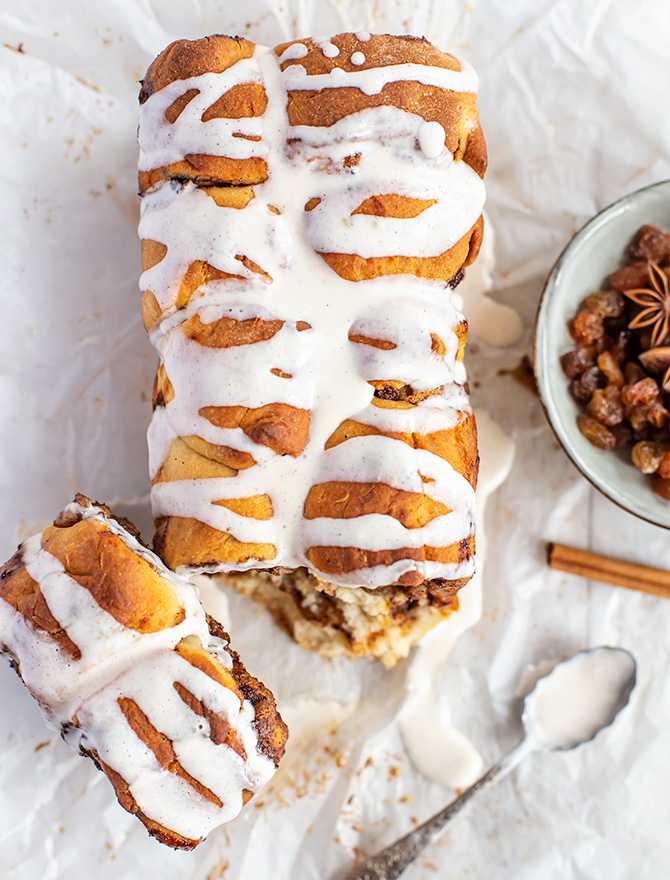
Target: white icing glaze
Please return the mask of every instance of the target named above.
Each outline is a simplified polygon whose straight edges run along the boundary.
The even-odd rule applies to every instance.
[[[211,678],[172,651],[153,654],[132,665],[126,672],[87,699],[77,714],[82,730],[81,747],[95,749],[107,763],[120,773],[129,785],[130,791],[143,811],[150,805],[150,817],[181,834],[193,839],[205,836],[215,827],[235,817],[242,808],[242,791],[246,788],[256,792],[267,780],[275,768],[267,758],[257,754],[253,707],[247,700],[241,706],[236,694],[224,687],[213,687]],[[222,802],[220,806],[195,793],[191,785],[178,776],[163,769],[152,751],[135,735],[117,701],[121,696],[133,699],[155,727],[170,739],[178,760],[184,770],[217,795]],[[183,701],[172,683],[178,682],[214,712],[230,720],[239,733],[248,756],[247,762],[231,748],[213,742],[209,737],[210,725],[208,720],[194,713]]]
[[[331,42],[327,42],[327,43],[321,46],[322,51],[325,57],[329,58],[333,58],[339,56],[340,52],[339,48]]]
[[[39,703],[48,725],[56,730],[67,729],[66,740],[73,749],[83,748],[94,752],[125,779],[142,812],[180,834],[198,840],[213,828],[235,816],[242,807],[242,789],[257,791],[274,774],[274,763],[258,751],[254,708],[173,651],[176,645],[187,636],[195,636],[229,670],[233,663],[222,642],[211,635],[194,586],[167,569],[158,558],[94,504],[85,508],[74,502],[65,509],[97,521],[118,536],[137,555],[146,560],[174,590],[184,612],[184,620],[168,629],[142,634],[121,624],[97,603],[89,591],[66,573],[61,562],[41,547],[41,535],[34,536],[20,547],[26,571],[37,582],[50,611],[82,654],[75,660],[51,636],[34,628],[8,603],[0,599],[0,630],[3,644],[19,662],[22,679]],[[209,803],[183,779],[164,770],[148,747],[135,735],[117,701],[119,697],[133,698],[152,724],[172,740],[178,759],[187,772],[218,795],[224,806]],[[209,737],[209,721],[193,712],[179,696],[173,684],[176,680],[212,711],[226,718],[247,751],[246,761],[227,745],[215,745]]]
[[[325,442],[344,420],[354,418],[379,429],[408,434],[448,430],[471,411],[463,387],[464,369],[455,359],[458,343],[454,330],[462,320],[442,282],[394,275],[354,284],[337,276],[316,253],[353,253],[362,256],[435,256],[455,244],[479,218],[484,200],[484,187],[478,175],[444,149],[433,159],[421,147],[422,117],[390,107],[370,108],[347,116],[329,127],[287,126],[286,94],[302,76],[305,88],[340,87],[352,76],[366,94],[378,93],[386,82],[409,79],[461,90],[475,90],[477,77],[465,64],[460,72],[414,65],[394,65],[344,75],[343,70],[323,77],[306,76],[304,67],[293,63],[281,74],[277,64],[304,57],[306,46],[293,43],[280,58],[258,46],[255,55],[269,101],[261,123],[269,170],[269,181],[255,187],[255,198],[242,210],[220,208],[195,186],[163,184],[144,196],[140,235],[167,244],[167,257],[142,275],[141,288],[152,291],[167,314],[151,333],[176,394],[173,401],[157,409],[149,433],[151,474],[155,477],[173,438],[193,436],[251,454],[258,464],[232,477],[155,483],[152,490],[153,515],[194,517],[245,542],[273,543],[277,555],[263,564],[292,568],[305,564],[310,546],[353,546],[371,550],[446,545],[467,539],[473,532],[473,496],[468,482],[439,457],[388,437],[362,437],[324,451]],[[390,516],[378,514],[347,520],[325,517],[304,521],[302,506],[310,485],[329,480],[382,482],[441,497],[452,509],[420,529],[407,529]],[[279,455],[236,429],[215,427],[198,413],[203,406],[260,406],[279,402],[310,411],[309,442],[299,456]],[[268,341],[225,349],[208,348],[185,338],[179,325],[196,310],[205,324],[224,316],[284,320],[282,329]],[[429,577],[464,577],[472,572],[472,562],[447,564],[403,560],[328,578],[335,584],[381,586],[414,569]],[[371,380],[398,380],[420,390],[443,388],[442,393],[406,410],[371,406]],[[351,213],[366,199],[386,192],[435,202],[412,220]],[[174,312],[179,279],[196,258],[244,279],[211,282],[201,287],[186,309]],[[272,501],[273,517],[263,522],[242,516],[212,502],[266,493]],[[147,144],[164,134],[148,112],[141,122]],[[241,266],[238,255],[245,255],[273,277],[271,283]],[[349,334],[378,338],[394,344],[390,350],[348,340]],[[216,570],[257,568],[257,559],[231,566],[219,565]],[[446,352],[435,354],[431,333],[442,339]],[[359,163],[347,169],[343,160],[359,150]],[[302,208],[313,197],[321,200],[310,212]],[[306,321],[312,329],[298,332],[297,321]],[[290,375],[290,379],[270,374],[272,367]],[[421,482],[431,472],[436,483]],[[327,48],[329,40],[313,41]],[[227,141],[218,149],[227,155]],[[424,141],[434,139],[434,127]]]
[[[310,409],[313,405],[313,384],[301,375],[313,349],[313,334],[309,331],[298,331],[294,322],[286,322],[272,338],[249,345],[221,348],[206,347],[186,337],[180,328],[159,338],[159,350],[175,392],[175,398],[167,405],[168,421],[177,436],[197,435],[210,442],[249,451],[256,457],[267,457],[272,451],[246,437],[241,429],[217,428],[198,413],[205,406],[233,406],[260,407],[269,402],[282,403],[303,409]],[[240,313],[240,309],[223,308],[219,314]],[[273,368],[293,377],[287,378],[270,373]],[[257,315],[266,316],[265,310],[255,309]]]
[[[481,212],[484,186],[477,174],[464,163],[458,162],[441,169],[439,180],[424,184],[420,171],[409,181],[378,179],[325,196],[314,209],[306,213],[306,228],[310,243],[318,252],[355,253],[364,258],[398,255],[425,257],[438,256],[456,244],[477,220]],[[392,192],[412,199],[437,200],[414,218],[379,217],[372,214],[353,213],[371,191],[378,195]]]
[[[419,128],[418,137],[420,147],[425,157],[431,159],[435,159],[442,153],[445,148],[445,132],[443,126],[437,121],[429,122],[423,121]]]
[[[249,140],[262,136],[262,120],[260,116],[236,119],[216,118],[203,122],[201,116],[223,94],[234,86],[246,83],[261,83],[261,77],[256,58],[241,60],[221,73],[208,73],[188,79],[176,81],[155,93],[140,106],[138,137],[140,148],[139,170],[145,171],[180,161],[188,154],[211,153],[222,155],[219,148],[225,143],[225,156],[234,159],[243,159],[254,156],[267,157],[267,144],[260,140]],[[174,123],[168,123],[165,112],[174,101],[190,89],[196,89],[199,93],[188,103]]]
[[[393,313],[367,311],[351,325],[350,334],[384,340],[395,345],[393,349],[384,349],[364,344],[357,344],[355,351],[359,362],[360,375],[367,380],[375,380],[382,376],[388,380],[398,380],[410,384],[416,390],[426,390],[455,383],[456,355],[458,340],[452,329],[460,316],[451,309],[444,309],[442,313],[431,314],[427,303],[419,298],[399,297],[394,304]],[[432,351],[432,333],[444,341],[446,352],[440,355]]]
[[[325,544],[344,547],[351,546],[373,551],[383,550],[390,546],[420,548],[424,546],[441,547],[457,543],[474,530],[474,493],[469,483],[446,462],[429,452],[415,449],[394,439],[377,436],[355,437],[324,452],[322,458],[323,479],[343,481],[381,483],[407,492],[422,493],[447,506],[449,512],[431,519],[424,527],[408,529],[389,515],[370,514],[348,519],[329,519],[325,517],[303,521],[302,536],[306,548]],[[471,556],[465,563],[442,563],[438,566],[443,575],[432,574],[437,568],[426,561],[407,561],[404,571],[415,570],[427,577],[466,577],[474,571],[474,560]],[[382,570],[365,578],[366,586],[378,586],[388,583],[387,573]]]
[[[374,144],[383,143],[385,153],[414,160],[420,127],[425,123],[422,117],[392,106],[370,107],[344,116],[329,126],[317,126],[297,125],[288,127],[289,153],[292,159],[299,155],[302,159],[328,161],[337,166],[347,156],[351,155],[353,146],[365,146],[365,150],[375,149]],[[452,162],[452,155],[445,151],[439,158],[441,165]]]
[[[431,397],[408,409],[381,408],[370,404],[352,416],[354,420],[374,427],[383,432],[427,434],[454,428],[460,417],[471,412],[470,403],[462,385],[454,385],[447,395]]]
[[[220,207],[201,189],[190,182],[184,185],[165,183],[145,195],[140,230],[142,238],[171,243],[164,260],[142,273],[140,280],[141,289],[153,292],[162,309],[169,309],[176,301],[180,280],[191,262],[198,260],[210,263],[223,272],[239,276],[259,287],[270,283],[264,276],[246,267],[238,257],[245,255],[273,278],[289,264],[288,243],[283,218],[268,210],[268,204],[255,197],[244,209]],[[273,247],[267,248],[267,241],[272,241]]]
[[[399,81],[413,81],[451,91],[476,93],[478,86],[477,76],[473,68],[465,61],[460,61],[461,71],[413,63],[399,64],[347,72],[336,66],[327,74],[308,74],[304,66],[297,63],[287,65],[282,75],[284,86],[288,91],[299,90],[320,90],[326,88],[354,87],[359,89],[366,95],[378,94],[389,83]],[[364,63],[361,61],[355,62],[352,55],[352,63]],[[358,56],[363,53],[353,53]]]
[[[359,66],[365,63],[365,55],[361,52],[357,51],[352,54],[350,60],[353,65]]]
[[[367,42],[371,39],[371,34],[366,31],[355,31],[355,37],[361,42]]]
[[[156,484],[152,493],[152,504],[155,517],[170,515],[195,518],[217,529],[232,533],[239,541],[278,543],[278,524],[276,516],[266,521],[260,521],[234,512],[213,502],[218,499],[243,498],[255,494],[262,494],[265,487],[251,479],[258,476],[249,470],[243,471],[235,478],[216,478],[162,482]],[[258,560],[251,560],[246,564],[238,564],[235,569],[257,568]]]
[[[291,44],[277,60],[280,65],[287,61],[300,59],[306,57],[309,51],[307,45],[303,43],[296,42]]]

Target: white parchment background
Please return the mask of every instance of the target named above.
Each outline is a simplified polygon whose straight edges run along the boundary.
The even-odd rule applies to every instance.
[[[588,487],[558,448],[533,395],[506,374],[530,348],[530,329],[543,280],[569,236],[596,211],[633,189],[670,176],[670,4],[665,0],[438,0],[427,2],[249,0],[245,2],[118,0],[2,0],[0,10],[0,89],[1,344],[0,557],[7,558],[31,526],[52,518],[77,488],[106,502],[132,502],[147,535],[145,432],[155,360],[139,319],[135,127],[137,81],[152,58],[172,39],[216,32],[238,33],[271,45],[288,37],[360,29],[423,34],[474,64],[480,75],[480,111],[489,147],[488,209],[497,230],[496,296],[518,309],[527,324],[524,339],[512,349],[493,349],[471,337],[468,364],[476,404],[486,406],[518,443],[516,463],[508,482],[489,502],[483,621],[461,639],[448,665],[436,675],[436,689],[448,698],[452,714],[488,763],[515,743],[520,680],[526,667],[599,643],[623,644],[639,659],[639,683],[632,703],[615,727],[577,753],[531,756],[514,776],[479,798],[407,873],[408,880],[455,877],[482,880],[658,880],[669,875],[670,602],[548,572],[542,542],[550,538],[670,568],[669,533],[629,517]],[[273,788],[192,854],[174,853],[155,843],[115,803],[107,781],[44,728],[38,709],[7,665],[0,668],[0,877],[19,880],[160,877],[169,880],[323,880],[361,851],[371,851],[423,819],[453,794],[417,773],[405,753],[393,718],[403,697],[407,663],[386,674],[371,664],[329,661],[299,651],[258,609],[233,596],[228,611],[237,647],[250,669],[275,691],[288,723],[297,731]]]

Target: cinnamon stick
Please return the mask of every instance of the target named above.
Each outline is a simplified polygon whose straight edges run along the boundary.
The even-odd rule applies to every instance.
[[[586,578],[670,599],[670,571],[614,558],[550,541],[547,545],[547,560],[550,567]]]

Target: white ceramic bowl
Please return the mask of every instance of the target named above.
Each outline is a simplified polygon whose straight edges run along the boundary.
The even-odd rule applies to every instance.
[[[663,181],[630,194],[599,213],[578,232],[563,251],[548,277],[540,302],[536,320],[534,344],[534,366],[536,379],[545,413],[558,440],[575,465],[590,482],[611,500],[636,516],[663,527],[670,528],[670,504],[652,491],[649,478],[640,473],[624,455],[601,450],[593,446],[577,429],[576,416],[582,412],[569,393],[569,382],[560,365],[560,356],[576,346],[568,331],[568,324],[585,296],[601,287],[609,275],[621,265],[626,250],[636,231],[645,224],[653,224],[670,231],[670,181]]]

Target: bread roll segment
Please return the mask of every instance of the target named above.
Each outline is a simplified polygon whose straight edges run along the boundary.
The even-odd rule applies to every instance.
[[[154,61],[147,71],[140,93],[140,152],[139,186],[142,193],[162,180],[187,179],[202,184],[251,184],[263,181],[267,176],[266,149],[262,141],[258,121],[266,108],[266,97],[261,75],[254,58],[254,44],[242,38],[216,35],[193,42],[179,40],[167,47]],[[223,141],[227,148],[223,153],[218,145]]]
[[[143,179],[143,307],[145,323],[161,356],[149,442],[157,551],[172,567],[230,574],[230,581],[262,598],[302,642],[332,651],[377,656],[389,664],[405,654],[417,636],[455,606],[454,594],[472,574],[474,562],[474,493],[478,463],[474,417],[464,389],[463,350],[468,328],[448,296],[478,252],[482,234],[486,151],[476,111],[476,76],[470,67],[418,38],[341,33],[330,40],[302,39],[269,49],[244,43],[235,61],[230,37],[178,42],[161,54],[146,76],[140,122],[141,169],[157,173]],[[190,156],[214,156],[205,120],[184,116],[197,99],[219,95],[214,103],[232,119],[252,120],[265,165],[265,177],[243,180],[219,168],[217,180],[174,170]],[[225,121],[215,155],[231,158],[243,133]],[[250,87],[261,84],[264,98],[249,116]]]
[[[287,72],[287,113],[290,126],[330,127],[348,116],[379,107],[390,107],[419,117],[426,122],[437,122],[442,127],[445,148],[456,159],[462,159],[483,178],[487,163],[486,147],[478,117],[476,102],[477,78],[471,67],[431,45],[426,39],[407,35],[394,36],[372,34],[364,42],[356,33],[335,35],[328,43],[339,51],[324,53],[323,44],[311,38],[282,44],[275,49],[283,71]],[[378,82],[361,88],[358,72],[394,68],[383,72]],[[324,77],[340,70],[352,75],[345,86],[342,75],[324,89]],[[306,52],[296,50],[297,46],[305,46]],[[398,65],[413,65],[399,70]]]
[[[169,846],[191,850],[214,828],[237,815],[243,804],[270,779],[283,752],[287,734],[270,692],[244,669],[220,624],[205,615],[192,584],[169,571],[154,554],[140,544],[132,524],[114,518],[109,510],[80,494],[43,533],[24,542],[0,572],[0,651],[6,654],[41,708],[47,724],[59,732],[73,749],[89,757],[109,777],[121,805],[140,819],[151,835]]]

